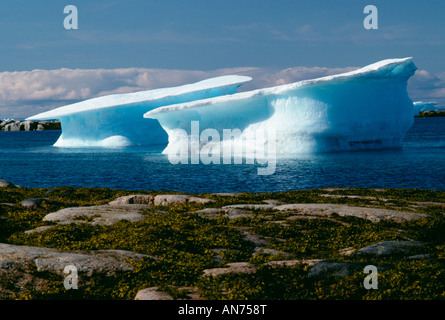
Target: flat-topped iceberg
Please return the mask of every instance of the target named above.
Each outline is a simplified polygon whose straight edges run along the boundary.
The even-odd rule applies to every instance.
[[[249,146],[253,145],[264,150],[269,144],[275,144],[277,154],[289,154],[303,152],[316,152],[369,149],[400,147],[406,133],[413,123],[415,109],[407,91],[407,82],[417,69],[411,58],[384,60],[350,72],[268,88],[169,105],[154,109],[146,113],[143,117],[158,120],[163,129],[168,133],[169,142],[163,153],[170,154],[182,149],[194,139],[192,130],[199,125],[200,132],[209,129],[214,130],[222,140],[222,149],[224,144]],[[225,140],[224,135],[225,129],[240,133]],[[210,143],[205,139],[200,144]]]
[[[238,147],[248,147],[250,152],[264,151],[273,145],[279,155],[303,152],[318,152],[399,147],[407,131],[412,125],[418,108],[424,108],[426,104],[413,104],[407,93],[407,81],[415,73],[416,67],[411,58],[384,60],[350,72],[268,88],[239,93],[236,88],[252,79],[248,77],[232,75],[214,78],[183,86],[104,96],[65,106],[33,116],[26,120],[46,120],[59,119],[62,126],[62,134],[54,146],[65,147],[111,147],[131,145],[161,145],[167,155],[186,148],[192,154],[191,143],[197,131],[212,130],[211,144],[233,148],[235,152],[245,154],[246,150]],[[200,144],[209,146],[209,134],[207,134]]]
[[[148,145],[167,144],[168,138],[166,132],[162,129],[157,120],[147,119],[142,116],[147,112],[158,107],[217,96],[236,93],[239,86],[251,80],[251,77],[231,75],[212,78],[195,83],[176,87],[143,91],[132,93],[108,95],[65,106],[30,117],[26,120],[46,120],[59,119],[62,127],[62,134],[54,146],[65,147],[112,147],[132,145]]]

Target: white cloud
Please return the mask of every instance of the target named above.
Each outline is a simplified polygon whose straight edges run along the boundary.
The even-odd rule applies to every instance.
[[[434,74],[429,73],[428,71],[422,70],[418,70],[414,76],[410,80],[408,86],[408,90],[413,100],[423,101],[428,102],[437,102],[439,108],[445,108],[445,72]]]
[[[157,88],[175,86],[198,81],[212,77],[230,74],[247,75],[255,79],[250,83],[243,86],[239,90],[244,91],[262,87],[267,87],[349,71],[356,68],[297,67],[284,69],[244,67],[246,68],[233,68],[204,71],[136,68],[116,69],[93,69],[89,70],[75,69],[38,70],[19,72],[0,72],[0,118],[24,118],[35,114],[78,101],[109,94],[124,93]],[[445,103],[445,73],[432,74],[424,70],[418,70],[409,83],[408,89],[413,100],[435,101],[444,107]]]
[[[7,117],[21,118],[30,116],[36,113],[77,101],[105,95],[107,94],[133,92],[141,90],[172,86],[198,81],[208,77],[211,72],[147,69],[127,68],[129,69],[95,69],[89,70],[73,69],[39,70],[20,72],[6,72],[0,73],[0,118]]]

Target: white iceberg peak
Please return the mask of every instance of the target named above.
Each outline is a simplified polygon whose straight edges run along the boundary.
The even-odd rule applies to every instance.
[[[237,142],[230,141],[222,142],[223,146],[228,143],[242,144],[246,137],[261,136],[260,132],[276,132],[277,153],[288,154],[302,152],[350,150],[399,147],[405,134],[412,124],[414,116],[413,104],[407,93],[407,80],[414,74],[416,67],[411,58],[384,60],[350,72],[268,88],[176,104],[154,109],[146,113],[144,117],[158,120],[171,139],[164,153],[176,152],[180,144],[189,142],[177,139],[178,132],[191,134],[191,123],[198,120],[201,130],[216,129],[221,137],[224,129],[239,129],[242,133]],[[265,146],[270,142],[266,138],[263,142]]]

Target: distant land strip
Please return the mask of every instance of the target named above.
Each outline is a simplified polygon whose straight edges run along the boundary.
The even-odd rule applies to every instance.
[[[435,111],[421,111],[418,116],[417,114],[416,117],[445,117],[445,110],[439,110]]]
[[[55,130],[61,130],[61,126],[60,121],[32,121],[26,120],[28,121],[13,120],[9,119],[7,120],[3,120],[0,124],[0,131],[32,131]]]

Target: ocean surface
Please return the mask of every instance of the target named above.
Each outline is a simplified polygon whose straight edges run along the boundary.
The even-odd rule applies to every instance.
[[[131,147],[116,149],[73,149],[57,148],[52,146],[62,132],[58,131],[24,132],[0,132],[0,178],[20,186],[48,188],[63,186],[84,187],[103,187],[117,189],[166,191],[165,190],[195,193],[218,192],[268,192],[331,187],[400,188],[414,188],[440,190],[445,190],[445,117],[439,118],[416,118],[413,126],[406,136],[402,148],[376,151],[344,152],[300,155],[289,159],[277,159],[275,173],[271,175],[258,175],[257,169],[266,165],[241,163],[236,165],[171,164],[167,157],[161,154],[162,148]]]

